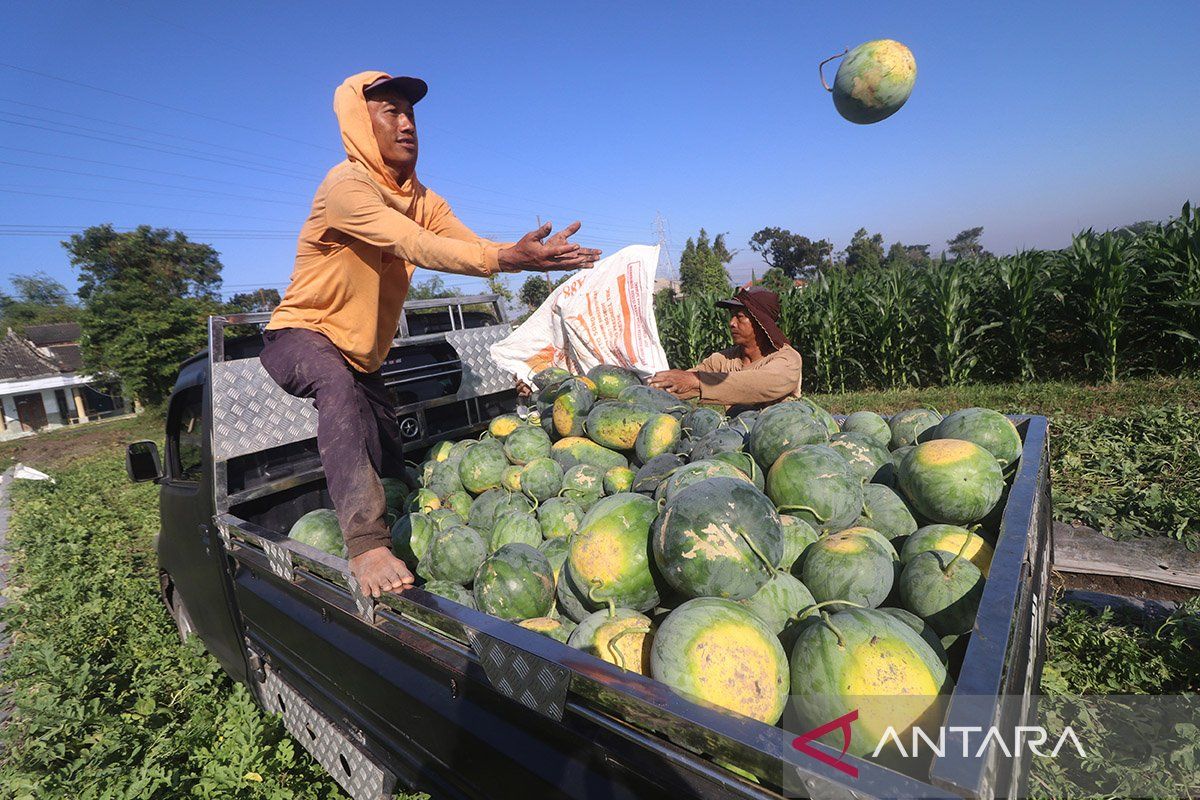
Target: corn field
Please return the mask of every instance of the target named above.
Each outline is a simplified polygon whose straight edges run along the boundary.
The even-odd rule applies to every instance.
[[[805,390],[823,392],[859,389],[1057,379],[1114,382],[1127,375],[1195,373],[1200,367],[1200,213],[1188,203],[1178,217],[1136,235],[1128,231],[1082,232],[1062,251],[1025,251],[1010,256],[936,261],[926,269],[888,265],[853,273],[835,267],[816,274],[808,285],[781,295],[781,326],[803,358]],[[727,313],[714,305],[718,297],[696,296],[655,303],[660,336],[672,367],[688,369],[715,350],[730,346]]]

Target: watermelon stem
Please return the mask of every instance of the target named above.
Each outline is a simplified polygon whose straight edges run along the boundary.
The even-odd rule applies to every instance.
[[[768,574],[774,574],[777,570],[777,566],[771,563],[743,529],[738,528],[736,532],[751,550],[756,557],[761,560]]]
[[[964,537],[964,541],[959,550],[952,560],[942,570],[943,574],[948,574],[956,562],[962,557],[975,534],[968,532],[968,536]]]
[[[615,647],[616,643],[622,638],[633,633],[645,634],[650,632],[650,628],[643,626],[631,626],[621,631],[611,638],[606,644],[608,651],[615,660],[614,663],[621,668],[627,670],[623,654]]]
[[[782,513],[789,513],[796,510],[807,511],[821,524],[827,523],[828,518],[821,516],[815,509],[810,506],[800,505],[783,505],[778,507],[778,511]]]
[[[838,647],[845,649],[845,638],[841,632],[832,622],[828,614],[822,610],[819,614],[823,623],[834,633],[838,641]]]
[[[849,52],[849,48],[846,48],[842,53],[833,55],[821,62],[818,66],[819,75],[822,85],[827,91],[832,92],[833,88],[826,83],[823,73],[823,66],[827,63],[835,59],[843,57]]]
[[[861,604],[852,601],[837,599],[833,599],[814,604],[801,609],[801,612],[805,612],[818,611],[830,605],[836,604],[847,605],[852,607],[862,609],[866,607]]]
[[[588,598],[594,603],[603,604],[607,604],[609,608],[609,617],[615,617],[616,607],[614,599],[610,596],[606,598],[597,598],[594,591],[603,587],[603,582],[597,578],[591,579],[591,585],[588,590]]]

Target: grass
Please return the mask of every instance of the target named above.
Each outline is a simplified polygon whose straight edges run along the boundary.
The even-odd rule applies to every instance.
[[[120,449],[114,446],[55,471],[56,484],[23,482],[13,487],[9,604],[2,613],[13,639],[4,669],[14,711],[1,733],[0,798],[177,798],[185,796],[297,800],[344,797],[332,779],[286,734],[279,719],[261,714],[244,685],[233,683],[195,638],[182,646],[157,596],[157,567],[151,539],[158,527],[155,485],[130,485],[124,475]]]
[[[1086,755],[1083,759],[1067,748],[1058,759],[1031,759],[1030,795],[1039,798],[1091,796],[1120,797],[1191,797],[1200,785],[1200,731],[1195,723],[1197,696],[1200,686],[1200,598],[1194,598],[1166,619],[1151,620],[1060,603],[1061,616],[1049,629],[1040,708],[1041,721],[1054,732],[1070,724],[1084,744]]]
[[[1125,381],[1120,383],[1096,385],[1055,382],[968,385],[964,386],[812,395],[812,399],[835,413],[849,413],[860,410],[870,410],[885,414],[916,407],[926,407],[945,413],[962,408],[981,406],[1012,414],[1026,413],[1045,415],[1053,419],[1059,416],[1088,420],[1106,416],[1119,417],[1150,406],[1178,406],[1191,411],[1200,411],[1200,378],[1152,378]]]

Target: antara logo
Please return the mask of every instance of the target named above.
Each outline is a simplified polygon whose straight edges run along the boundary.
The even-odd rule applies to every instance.
[[[911,728],[911,747],[907,751],[900,735],[893,726],[888,726],[871,755],[877,758],[886,747],[892,747],[903,757],[921,757],[921,742],[934,755],[944,757],[950,748],[947,744],[947,732],[962,737],[961,753],[963,757],[983,757],[990,743],[994,745],[1007,757],[1011,758],[1025,750],[1037,757],[1054,758],[1068,744],[1084,759],[1087,755],[1072,727],[1067,726],[1058,737],[1053,749],[1046,753],[1040,749],[1050,738],[1049,732],[1042,726],[1016,726],[1009,742],[996,727],[954,726],[938,728],[937,739],[932,738],[919,727]],[[851,745],[853,724],[859,715],[856,709],[844,715],[797,736],[792,743],[794,749],[840,771],[853,778],[857,778],[860,770],[842,760]],[[834,731],[840,731],[842,735],[841,753],[837,758],[809,744]],[[984,734],[977,748],[970,748],[971,734]]]
[[[857,768],[841,760],[846,754],[851,742],[852,733],[851,724],[858,719],[858,710],[856,709],[844,715],[798,736],[793,740],[792,745],[795,749],[854,778],[858,777],[859,772]],[[808,743],[835,730],[841,730],[843,738],[841,750],[841,757],[836,758],[810,746]]]
[[[920,727],[914,727],[911,731],[910,749],[906,751],[901,737],[893,727],[889,726],[885,731],[872,755],[877,757],[889,741],[903,757],[919,757],[921,753],[921,741],[935,756],[944,757],[948,750],[946,733],[961,734],[961,756],[981,758],[990,744],[994,744],[1008,759],[1027,750],[1035,756],[1045,758],[1056,758],[1063,746],[1069,742],[1081,758],[1086,758],[1086,754],[1077,736],[1070,726],[1065,727],[1050,753],[1038,749],[1049,740],[1049,732],[1042,726],[1016,726],[1013,730],[1010,743],[996,727],[983,728],[978,726],[954,726],[939,728],[937,739],[932,739]],[[972,753],[970,745],[971,734],[984,734],[976,750]]]

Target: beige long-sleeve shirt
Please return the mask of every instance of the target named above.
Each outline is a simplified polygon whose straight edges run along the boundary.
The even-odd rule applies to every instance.
[[[762,406],[790,398],[799,398],[801,390],[802,356],[789,345],[779,349],[752,363],[743,359],[740,346],[712,353],[692,370],[698,376],[700,385],[698,396],[701,402],[716,403],[728,406]]]
[[[379,368],[390,349],[414,269],[418,266],[445,272],[488,277],[498,271],[497,254],[501,245],[478,237],[454,215],[444,199],[421,185],[414,193],[406,214],[388,204],[388,198],[362,165],[348,160],[332,168],[318,189],[308,218],[301,229],[293,273],[285,295],[267,328],[309,328],[327,336],[355,369],[369,373]]]
[[[474,276],[490,276],[498,271],[498,251],[506,245],[478,237],[454,215],[446,201],[411,176],[400,186],[385,167],[377,145],[363,90],[385,72],[369,71],[350,76],[334,93],[334,108],[348,159],[332,168],[316,191],[309,216],[301,229],[293,272],[286,293],[266,328],[305,328],[326,335],[355,369],[371,373],[382,365],[398,327],[401,312],[415,267]]]

